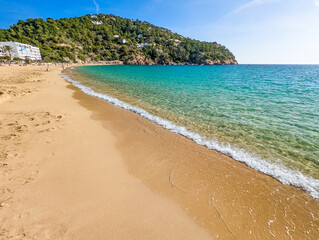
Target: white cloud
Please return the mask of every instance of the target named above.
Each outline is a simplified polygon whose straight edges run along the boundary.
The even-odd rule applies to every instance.
[[[252,0],[240,6],[231,12],[233,13],[237,13],[247,9],[253,7],[266,4],[274,2],[278,2],[283,0]],[[316,0],[314,1],[319,3],[319,0]]]
[[[94,4],[96,8],[96,12],[98,15],[99,11],[99,5],[95,2],[97,1],[93,0]]]
[[[314,0],[314,3],[316,7],[319,7],[319,0]]]

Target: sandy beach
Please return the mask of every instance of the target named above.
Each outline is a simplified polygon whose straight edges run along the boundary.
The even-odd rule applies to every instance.
[[[110,104],[104,101],[85,94],[58,75],[62,71],[62,66],[52,66],[49,72],[45,71],[46,66],[0,66],[0,239],[265,239],[319,239],[319,202],[297,187],[284,185],[272,178],[217,152],[198,145],[147,120],[138,115]]]

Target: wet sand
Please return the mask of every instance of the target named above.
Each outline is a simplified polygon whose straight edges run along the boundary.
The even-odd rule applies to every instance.
[[[104,101],[85,94],[58,76],[61,67],[57,67],[48,73],[44,71],[45,67],[22,67],[15,73],[8,67],[0,67],[0,87],[9,85],[18,88],[35,90],[16,96],[6,93],[0,108],[0,153],[0,239],[8,239],[16,237],[20,239],[319,239],[319,203],[302,190],[292,186],[287,186],[232,159],[215,151],[206,149],[183,137],[170,132],[136,114],[114,106]],[[21,77],[21,83],[7,83],[21,76],[25,76],[24,71],[29,71],[27,80]],[[7,77],[2,77],[5,69]]]

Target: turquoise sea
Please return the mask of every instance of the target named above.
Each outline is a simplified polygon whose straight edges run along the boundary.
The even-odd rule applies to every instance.
[[[74,68],[71,75],[62,75],[67,79],[87,93],[104,99],[117,105],[137,113],[177,133],[185,136],[206,147],[217,150],[247,164],[249,166],[274,177],[286,184],[291,184],[302,188],[309,192],[314,198],[319,198],[319,65],[266,65],[200,66],[118,66],[87,66]]]

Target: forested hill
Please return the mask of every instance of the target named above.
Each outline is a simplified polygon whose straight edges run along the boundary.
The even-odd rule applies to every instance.
[[[8,29],[0,29],[0,41],[12,41],[25,43],[40,47],[44,61],[71,62],[105,61],[120,60],[127,64],[174,64],[178,63],[187,64],[237,64],[234,55],[225,47],[215,42],[202,42],[181,36],[164,28],[158,27],[144,21],[127,19],[112,15],[98,14],[100,15],[86,15],[81,17],[67,18],[55,20],[49,17],[46,21],[42,19],[28,19],[25,21],[19,20],[17,24],[13,25]]]

